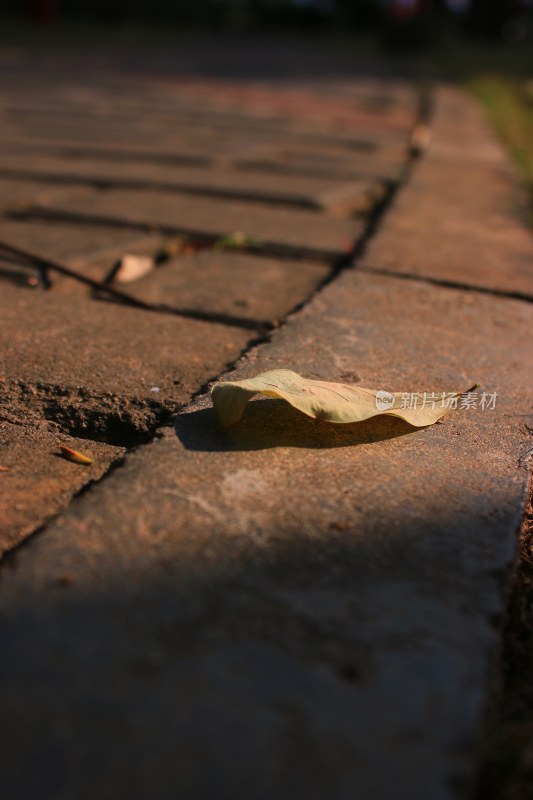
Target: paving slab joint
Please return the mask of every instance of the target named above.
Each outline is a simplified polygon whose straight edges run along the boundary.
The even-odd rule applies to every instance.
[[[82,174],[64,174],[60,172],[41,172],[30,169],[24,169],[1,167],[0,176],[17,180],[64,186],[87,186],[104,191],[118,188],[165,192],[226,200],[237,200],[260,205],[303,209],[313,212],[321,212],[323,208],[319,202],[301,195],[271,192],[259,189],[256,191],[241,189],[211,187],[206,180],[206,185],[197,185],[185,182],[142,179],[120,177],[106,178],[102,176],[89,176]]]
[[[35,538],[46,531],[51,524],[60,517],[64,509],[61,509],[56,512],[50,514],[40,524],[31,531],[31,533],[8,546],[0,552],[0,580],[10,570],[16,569],[18,559],[22,548],[30,544]],[[82,498],[85,494],[89,492],[102,481],[124,465],[127,453],[123,452],[121,455],[117,455],[107,466],[104,473],[98,478],[91,478],[78,489],[72,496],[69,503],[69,508],[76,501]]]
[[[184,237],[199,247],[211,247],[224,238],[235,235],[234,230],[217,233],[201,230],[195,230],[165,223],[156,223],[148,221],[140,221],[127,218],[63,210],[57,210],[37,205],[28,205],[23,207],[6,209],[3,214],[5,219],[13,221],[36,221],[40,222],[107,227],[144,233],[154,233],[170,237]],[[251,240],[234,249],[235,254],[248,253],[260,257],[310,261],[330,263],[339,256],[339,250],[296,244],[287,244],[283,242],[263,240],[259,241]]]
[[[465,292],[486,294],[497,297],[501,297],[520,300],[526,302],[533,302],[533,296],[527,293],[518,291],[508,291],[482,286],[477,286],[452,280],[448,280],[443,278],[436,278],[426,275],[418,275],[413,272],[402,272],[395,270],[370,266],[360,266],[359,271],[367,273],[393,277],[419,283],[427,283],[433,285],[457,289]]]

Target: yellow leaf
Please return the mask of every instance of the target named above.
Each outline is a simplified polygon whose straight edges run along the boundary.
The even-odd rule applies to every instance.
[[[59,444],[59,448],[64,458],[75,463],[83,465],[89,465],[93,463],[93,460],[87,456],[75,450],[65,446]]]
[[[279,369],[262,373],[254,378],[240,381],[228,381],[216,383],[211,390],[212,400],[220,422],[225,427],[229,427],[240,420],[248,401],[256,394],[282,399],[309,417],[333,423],[350,423],[362,421],[381,414],[398,416],[417,428],[433,424],[452,408],[458,406],[461,392],[442,391],[390,392],[382,390],[372,390],[352,385],[305,379],[291,370]]]

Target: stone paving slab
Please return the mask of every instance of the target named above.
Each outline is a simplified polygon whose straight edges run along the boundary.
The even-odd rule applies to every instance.
[[[279,171],[284,174],[328,178],[338,181],[359,179],[367,177],[395,178],[405,162],[407,155],[406,142],[401,142],[396,145],[371,156],[356,153],[347,158],[340,153],[333,153],[330,157],[319,148],[281,148],[276,151],[264,151],[253,154],[245,154],[234,164],[237,168],[253,170],[262,165],[262,171]]]
[[[356,95],[349,101],[344,97],[338,98],[326,91],[318,93],[313,85],[308,84],[297,90],[284,90],[281,86],[271,87],[246,86],[242,82],[227,84],[224,97],[232,96],[233,108],[217,109],[213,107],[193,110],[184,114],[183,118],[198,126],[215,124],[220,127],[257,127],[258,122],[267,129],[283,128],[301,132],[312,128],[339,132],[372,130],[378,128],[381,134],[395,134],[404,132],[408,129],[417,110],[416,92],[410,87],[402,102],[378,112],[361,101]],[[224,93],[224,87],[210,81],[203,84],[204,96],[210,105]],[[202,86],[198,81],[188,87],[196,94],[202,91]]]
[[[250,83],[246,84],[242,80],[226,83],[210,80],[181,82],[177,91],[155,83],[157,105],[143,111],[142,102],[136,102],[137,127],[158,130],[173,123],[180,126],[211,127],[248,130],[261,128],[261,130],[305,131],[309,129],[336,131],[361,130],[379,128],[382,133],[405,131],[409,126],[416,111],[416,96],[411,87],[400,102],[377,111],[355,95],[349,102],[346,97],[337,98],[327,90],[319,94],[309,81],[302,87],[294,89],[278,86],[272,87]],[[21,130],[35,126],[36,122],[46,125],[52,116],[67,125],[86,121],[90,127],[94,120],[90,103],[68,116],[63,116],[67,110],[63,99],[53,108],[43,108],[39,102],[32,108],[25,108],[15,98],[15,107],[5,106],[2,112],[3,122]],[[97,117],[127,123],[132,120],[125,117],[116,107],[104,109]],[[193,93],[196,100],[195,106],[183,102],[184,93]],[[131,83],[122,88],[130,93],[135,88]],[[43,87],[44,96],[50,96],[49,84]],[[199,98],[203,101],[201,107],[198,103]]]
[[[107,301],[91,301],[82,297],[67,298],[53,292],[41,292],[5,285],[0,296],[2,326],[0,330],[0,350],[6,402],[9,408],[31,407],[50,408],[49,414],[66,426],[75,428],[96,439],[112,436],[120,443],[120,437],[146,432],[165,408],[170,411],[182,404],[207,380],[218,374],[226,363],[232,362],[255,334],[250,330],[136,309]]]
[[[420,165],[420,172],[400,195],[388,218],[383,234],[371,244],[362,262],[365,268],[389,271],[463,284],[474,287],[533,296],[533,235],[521,220],[519,202],[513,211],[508,201],[507,208],[498,207],[497,200],[501,176],[479,173],[468,168],[440,167],[434,168]],[[486,191],[486,202],[478,203],[479,194]],[[522,205],[526,206],[524,193]]]
[[[179,257],[166,262],[147,276],[127,285],[128,294],[150,303],[189,308],[210,312],[241,316],[250,320],[275,321],[283,317],[293,308],[311,295],[330,272],[330,266],[315,263],[282,261],[238,253],[209,251]]]
[[[410,83],[395,83],[391,79],[374,81],[372,86],[362,87],[362,75],[339,82],[328,79],[323,83],[316,79],[292,82],[285,75],[282,82],[271,82],[242,81],[242,75],[235,81],[199,80],[174,75],[172,81],[161,82],[158,76],[144,74],[142,83],[136,82],[136,93],[131,93],[132,81],[127,79],[119,83],[114,78],[106,87],[91,79],[90,85],[80,86],[77,75],[74,84],[58,84],[54,77],[43,72],[29,85],[23,76],[24,94],[15,80],[1,82],[0,117],[4,120],[17,119],[20,113],[28,114],[33,110],[48,116],[67,110],[74,116],[100,116],[113,115],[124,121],[131,120],[140,113],[147,119],[174,120],[184,114],[195,115],[217,114],[230,121],[237,120],[249,124],[255,119],[271,126],[302,125],[303,121],[309,122],[309,111],[318,125],[332,125],[331,118],[323,115],[317,118],[317,102],[334,104],[337,111],[341,101],[343,112],[357,108],[380,115],[397,114],[398,109],[413,109],[417,102]]]
[[[141,142],[136,142],[134,147],[117,146],[116,141],[95,142],[94,139],[80,138],[73,140],[67,137],[13,137],[4,131],[2,135],[2,143],[6,154],[19,155],[29,153],[37,153],[62,158],[83,159],[92,157],[109,161],[160,162],[182,164],[189,166],[208,167],[212,166],[212,159],[206,155],[203,143],[187,146],[186,150],[177,143],[175,138],[165,145]],[[221,160],[224,161],[224,150],[220,149]]]
[[[92,158],[114,163],[137,164],[142,163],[175,166],[205,170],[244,170],[261,173],[256,176],[257,185],[261,185],[261,175],[272,175],[273,180],[282,175],[290,180],[297,178],[312,181],[346,182],[370,178],[386,179],[395,178],[405,160],[406,150],[404,141],[370,156],[365,153],[355,153],[343,161],[337,150],[337,164],[322,163],[322,158],[318,158],[316,144],[313,150],[303,147],[290,151],[252,142],[245,145],[241,142],[233,143],[226,149],[219,144],[215,152],[207,143],[198,142],[178,147],[175,138],[158,146],[135,142],[128,147],[124,145],[118,148],[103,135],[101,143],[84,139],[46,139],[3,141],[5,151],[15,155],[35,153],[77,161]]]
[[[529,200],[509,162],[497,146],[477,110],[463,118],[458,114],[444,117],[446,124],[438,116],[435,123],[434,138],[426,158],[416,167],[408,184],[400,193],[381,233],[370,245],[362,261],[363,268],[415,276],[533,298],[533,236],[526,222]],[[455,101],[460,111],[473,105],[455,95],[444,97],[450,102]],[[462,139],[479,149],[478,158],[468,160],[469,149],[461,146]]]
[[[98,184],[126,188],[155,188],[172,190],[178,193],[193,193],[216,196],[222,199],[237,199],[262,202],[266,205],[304,205],[326,210],[343,208],[349,213],[368,211],[372,197],[383,184],[376,180],[363,180],[349,182],[323,178],[247,172],[231,169],[211,168],[207,173],[205,169],[156,164],[115,162],[92,159],[69,159],[40,156],[30,150],[29,154],[3,157],[0,173],[21,180],[42,180],[51,183]],[[341,192],[345,197],[341,204],[336,198]],[[384,169],[384,178],[389,173]]]
[[[143,114],[142,109],[138,109],[136,119],[132,115],[124,119],[120,114],[95,115],[89,110],[72,114],[67,108],[56,108],[54,112],[33,107],[26,110],[18,109],[4,116],[2,122],[6,129],[22,134],[36,132],[41,128],[45,132],[53,133],[55,129],[54,122],[62,129],[81,132],[85,129],[89,133],[103,129],[113,132],[123,131],[127,137],[132,136],[154,135],[158,138],[165,129],[173,125],[183,128],[197,128],[200,135],[218,128],[222,134],[229,132],[256,133],[269,136],[302,135],[305,130],[302,119],[298,119],[293,112],[293,118],[271,119],[264,116],[246,112],[229,114],[212,109],[189,111],[180,111],[178,107],[166,115]],[[387,131],[386,119],[384,126],[382,116],[376,119],[355,109],[356,119],[351,119],[351,123],[363,123],[362,127],[367,130],[378,126],[387,133],[397,134],[398,130]],[[334,126],[319,124],[305,120],[312,129],[319,131],[334,130]],[[403,125],[399,127],[400,132],[405,129],[405,119]],[[341,129],[347,130],[348,125],[343,125]],[[322,108],[325,103],[320,99]],[[356,128],[356,124],[350,126]]]
[[[57,80],[44,69],[42,85],[37,75],[33,85],[13,86],[13,72],[0,97],[0,125],[6,132],[10,129],[20,136],[29,131],[49,130],[55,137],[60,130],[98,133],[102,130],[120,130],[126,138],[150,135],[160,143],[171,131],[177,138],[212,137],[214,130],[219,138],[247,135],[281,141],[313,142],[317,145],[357,148],[362,141],[364,149],[374,148],[384,141],[406,137],[418,112],[418,95],[412,84],[380,80],[368,91],[360,92],[361,76],[348,82],[340,94],[336,93],[336,83],[329,80],[322,84],[314,79],[291,87],[286,80],[276,84],[242,82],[242,73],[237,81],[195,80],[161,81],[157,75],[144,75],[145,81],[126,81],[121,85],[111,85],[106,93],[86,91],[79,85],[79,76],[74,76],[74,84],[57,87]]]
[[[5,552],[20,544],[23,539],[32,534],[54,515],[68,505],[74,495],[90,482],[101,478],[113,462],[122,457],[125,449],[99,442],[88,441],[66,435],[59,427],[42,419],[29,423],[25,412],[23,421],[18,419],[15,425],[6,421],[0,404],[0,465],[10,470],[0,473],[0,506],[2,510],[0,525],[0,559]],[[60,456],[59,444],[75,449],[93,459],[93,465],[83,466],[67,461]]]
[[[156,134],[153,129],[145,129],[141,126],[123,126],[114,124],[110,121],[103,121],[91,126],[80,122],[70,121],[59,126],[51,119],[46,125],[34,119],[24,126],[3,126],[2,135],[8,140],[14,138],[29,145],[34,141],[38,144],[42,140],[60,143],[64,141],[81,146],[106,146],[111,142],[122,142],[123,146],[131,148],[139,146],[151,147],[150,149],[163,148],[176,145],[194,155],[202,155],[203,149],[202,142],[180,142],[179,138],[169,132],[164,135]],[[219,149],[220,154],[226,157],[235,157],[244,149],[241,141],[237,145],[233,137],[220,140]],[[253,154],[257,146],[254,136],[249,136],[247,146]]]
[[[164,225],[207,233],[220,238],[236,232],[242,232],[247,236],[263,242],[275,242],[295,247],[325,249],[335,252],[343,252],[363,230],[363,222],[356,220],[346,220],[297,209],[279,209],[255,206],[242,202],[221,203],[207,198],[171,196],[167,193],[116,190],[98,191],[72,189],[67,203],[46,202],[46,207],[56,212],[76,213],[122,220],[137,224]]]
[[[23,89],[8,85],[3,88],[0,110],[0,123],[20,132],[33,129],[39,124],[48,129],[54,120],[67,127],[87,124],[89,129],[102,122],[123,126],[125,130],[152,131],[158,136],[168,127],[195,128],[201,133],[206,129],[256,131],[290,136],[295,133],[311,136],[321,133],[341,140],[358,131],[359,135],[376,130],[380,135],[405,133],[417,112],[417,96],[412,86],[404,85],[401,90],[382,81],[380,90],[387,92],[387,104],[375,105],[357,91],[357,81],[353,82],[344,96],[335,96],[335,83],[328,82],[321,92],[315,81],[309,80],[298,86],[260,84],[238,80],[225,83],[221,81],[181,80],[170,83],[161,82],[155,75],[147,76],[151,97],[143,96],[143,82],[125,81],[122,86],[111,86],[107,97],[84,95],[81,100],[55,88],[53,75],[44,71],[44,82]]]
[[[48,130],[56,130],[49,123],[58,118],[68,127],[73,124],[80,129],[80,123],[88,124],[90,130],[98,130],[98,124],[121,126],[126,131],[144,131],[150,131],[155,138],[168,138],[169,127],[178,141],[212,140],[219,137],[222,141],[235,136],[257,138],[274,142],[288,141],[355,150],[375,150],[383,141],[396,140],[403,131],[384,131],[379,117],[375,121],[375,131],[354,132],[354,125],[346,129],[331,128],[322,124],[323,120],[309,122],[301,117],[289,119],[272,119],[265,113],[258,115],[250,109],[236,117],[221,116],[217,111],[207,113],[203,107],[201,117],[181,111],[179,97],[163,98],[166,107],[146,106],[136,98],[134,106],[126,111],[117,106],[116,97],[112,105],[101,106],[90,104],[77,107],[70,103],[49,101],[43,106],[30,96],[10,103],[0,118],[1,129],[21,133],[37,127],[33,121],[37,118]]]
[[[328,118],[322,95],[315,97],[315,106],[322,112],[320,118],[310,118],[296,110],[282,118],[273,118],[267,113],[254,111],[253,107],[246,107],[237,114],[220,113],[213,105],[214,99],[207,101],[211,107],[182,111],[180,98],[173,94],[158,94],[160,102],[165,104],[164,108],[143,105],[134,88],[135,104],[125,112],[117,107],[116,97],[114,107],[100,107],[89,102],[81,108],[66,102],[55,104],[50,98],[42,108],[42,100],[35,102],[25,88],[24,98],[15,101],[15,108],[0,111],[0,131],[32,135],[42,129],[57,137],[57,132],[66,129],[82,132],[84,128],[90,133],[105,128],[123,131],[126,136],[145,136],[157,141],[170,139],[170,134],[176,137],[176,141],[195,141],[196,132],[200,140],[211,140],[217,135],[225,142],[231,137],[265,140],[279,143],[285,141],[296,144],[330,147],[341,149],[375,149],[385,142],[394,141],[406,136],[417,115],[417,109],[413,105],[404,112],[401,125],[390,128],[383,114],[372,116],[365,112],[344,125],[337,125]],[[342,102],[357,111],[358,99]],[[126,86],[122,91],[132,93],[132,86]],[[416,93],[412,92],[412,100],[416,101]],[[49,89],[42,91],[49,97]]]
[[[126,150],[140,152],[157,157],[161,153],[174,154],[176,158],[193,163],[201,163],[213,153],[214,148],[201,137],[195,141],[189,136],[185,137],[167,130],[164,134],[155,135],[151,130],[143,132],[133,127],[125,130],[121,127],[101,123],[92,130],[88,130],[86,125],[65,125],[60,128],[51,123],[47,126],[39,125],[22,130],[5,127],[0,130],[0,135],[7,149],[12,151],[34,149],[63,152],[68,150],[95,153],[96,149],[120,152]],[[247,138],[230,136],[220,138],[216,150],[217,156],[221,161],[235,160],[243,155],[254,156],[257,150],[261,152],[265,145],[264,141],[258,143],[254,133]]]
[[[364,179],[373,178],[389,180],[396,180],[401,171],[402,159],[385,159],[379,162],[363,158],[353,161],[351,169],[341,169],[339,165],[328,165],[315,158],[287,157],[277,154],[273,157],[261,155],[260,157],[248,158],[243,159],[235,164],[236,168],[260,174],[278,173],[291,176],[322,179],[329,178],[338,181],[359,181]]]
[[[41,107],[39,103],[26,101],[26,106],[17,101],[15,108],[5,109],[0,118],[0,129],[23,136],[41,131],[55,135],[61,130],[94,133],[101,130],[120,131],[128,138],[132,136],[141,138],[150,135],[154,140],[168,139],[171,131],[179,141],[195,141],[195,134],[201,139],[211,139],[217,134],[223,141],[231,137],[256,138],[260,141],[306,143],[345,150],[375,149],[386,142],[393,142],[406,137],[416,115],[416,108],[410,107],[404,110],[401,124],[391,128],[387,124],[387,117],[381,114],[373,116],[358,107],[357,99],[351,103],[351,117],[348,123],[340,126],[328,119],[323,97],[315,97],[314,104],[322,113],[320,119],[307,117],[293,108],[290,115],[283,118],[272,118],[266,113],[254,113],[253,107],[230,114],[209,107],[191,111],[180,109],[179,97],[170,96],[167,111],[146,109],[139,102],[125,115],[118,107],[101,109],[89,105],[80,110],[63,103]]]
[[[0,213],[9,208],[19,207],[27,204],[30,202],[41,202],[45,203],[50,202],[56,199],[60,201],[69,197],[70,189],[56,186],[46,186],[39,182],[22,182],[6,178],[0,176]]]
[[[417,430],[389,417],[349,426],[332,426],[307,419],[283,404],[268,399],[250,404],[242,424],[225,434],[218,428],[208,399],[199,399],[150,445],[128,456],[124,467],[77,502],[15,559],[2,583],[0,693],[11,733],[9,747],[0,753],[0,781],[14,799],[32,791],[36,774],[57,800],[75,797],[217,797],[246,799],[352,797],[448,800],[469,792],[482,719],[489,660],[497,642],[496,617],[502,612],[506,570],[513,556],[526,486],[529,345],[532,311],[528,303],[348,271],[273,335],[272,342],[251,351],[230,377],[241,378],[273,367],[293,367],[307,376],[408,391],[457,388],[477,379],[481,391],[498,392],[496,411],[462,410],[439,425]]]
[[[481,107],[462,91],[440,83],[435,89],[432,125],[436,133],[433,139],[430,154],[431,160],[453,161],[471,165],[479,162],[510,171],[516,180],[516,170],[511,166],[509,156],[490,128]]]

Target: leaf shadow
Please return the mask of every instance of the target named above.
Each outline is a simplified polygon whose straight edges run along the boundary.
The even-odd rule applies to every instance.
[[[241,421],[230,429],[223,429],[219,423],[212,407],[186,412],[178,415],[173,423],[177,437],[187,450],[212,452],[217,451],[242,451],[259,450],[280,447],[292,447],[312,449],[323,449],[354,446],[388,440],[414,433],[417,429],[401,419],[389,416],[378,416],[362,422],[343,424],[334,424],[312,419],[294,409],[284,401],[264,398],[251,401],[248,405]]]

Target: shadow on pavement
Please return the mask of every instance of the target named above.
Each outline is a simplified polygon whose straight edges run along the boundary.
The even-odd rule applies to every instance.
[[[177,437],[187,450],[207,452],[257,450],[279,447],[292,447],[313,449],[347,447],[363,444],[369,444],[406,435],[418,430],[402,420],[388,416],[376,417],[362,422],[346,424],[333,424],[309,418],[293,409],[281,400],[259,399],[248,404],[243,417],[238,424],[226,430],[221,427],[212,408],[202,409],[179,415],[174,424]]]

